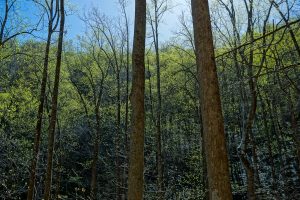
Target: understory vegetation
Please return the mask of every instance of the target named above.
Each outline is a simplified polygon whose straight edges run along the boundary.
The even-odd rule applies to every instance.
[[[8,20],[5,25],[5,14],[1,13],[0,56],[0,199],[26,199],[31,175],[34,171],[33,194],[34,199],[44,198],[51,131],[54,120],[53,157],[50,194],[52,199],[127,199],[132,119],[131,87],[133,78],[132,71],[133,22],[128,19],[128,2],[120,0],[115,4],[120,13],[118,17],[107,16],[96,6],[80,15],[85,24],[86,32],[73,39],[63,39],[60,76],[57,77],[57,56],[59,52],[59,32],[63,35],[59,1],[31,1],[45,14],[37,26],[45,25],[42,29],[24,25],[18,10],[25,1],[6,0],[10,10],[5,9],[5,3],[0,3],[1,9],[8,12]],[[215,50],[215,58],[220,90],[229,165],[229,174],[233,199],[250,199],[251,185],[256,199],[300,199],[300,47],[300,5],[298,0],[273,1],[263,0],[217,0],[209,2]],[[179,25],[168,39],[160,38],[161,28],[165,25],[164,16],[173,9],[171,1],[148,0],[145,60],[145,96],[144,181],[144,199],[208,199],[207,164],[203,132],[199,84],[192,18],[190,7],[178,17]],[[36,139],[37,122],[41,118],[40,139]],[[41,112],[41,89],[44,85],[44,98]],[[53,89],[58,79],[60,85],[57,94]],[[55,107],[57,112],[55,119],[52,111]],[[40,141],[35,155],[36,141]],[[56,95],[58,104],[56,108],[54,102]],[[14,26],[16,22],[21,23],[19,28]]]

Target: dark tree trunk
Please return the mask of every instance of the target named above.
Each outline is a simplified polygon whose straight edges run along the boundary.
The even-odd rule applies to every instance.
[[[158,199],[162,199],[164,198],[163,185],[163,166],[162,159],[163,161],[162,152],[162,146],[161,125],[161,106],[162,108],[161,101],[162,103],[161,94],[161,88],[160,67],[160,58],[159,51],[158,30],[158,20],[159,10],[157,0],[155,0],[154,3],[155,14],[154,19],[154,28],[152,24],[155,52],[156,65],[157,81],[156,85],[157,91],[157,103],[156,124],[156,157],[157,177],[158,195]]]
[[[206,158],[209,189],[209,193],[210,199],[215,200],[225,199],[228,200],[232,199],[232,195],[229,176],[229,167],[227,151],[225,137],[220,95],[216,67],[210,18],[208,2],[207,0],[191,0],[193,21],[196,52],[196,59],[198,70],[200,85],[200,95],[201,109],[203,128],[203,137],[204,141]]]
[[[60,73],[62,54],[63,37],[64,33],[64,20],[65,22],[64,0],[60,0],[60,25],[58,42],[57,55],[57,59],[55,73],[54,87],[53,92],[51,112],[51,116],[48,135],[48,143],[47,164],[46,177],[45,184],[44,199],[47,200],[51,199],[51,193],[52,173],[52,167],[54,150],[55,136],[54,138],[56,122],[57,114],[58,100],[58,96],[60,77]]]
[[[124,188],[122,193],[123,195],[122,199],[125,200],[127,196],[127,190],[125,189],[127,186],[128,173],[129,153],[129,139],[128,135],[129,109],[129,80],[130,54],[129,34],[129,26],[128,21],[127,14],[124,7],[124,12],[126,31],[126,89],[125,116],[125,126],[124,130],[125,138],[125,145],[124,143],[125,149],[125,155],[126,157],[123,172],[123,185],[122,183],[123,188]]]
[[[132,85],[131,95],[132,115],[132,130],[130,140],[130,153],[128,185],[128,200],[142,200],[143,198],[144,183],[143,179],[144,163],[144,142],[145,116],[144,103],[145,81],[145,43],[146,21],[146,0],[136,0],[135,5],[135,15],[134,38],[133,44],[132,63],[132,78],[133,76]]]
[[[39,152],[40,141],[42,129],[43,114],[44,110],[44,106],[46,95],[46,89],[48,74],[48,64],[49,56],[51,41],[51,37],[53,32],[52,28],[53,20],[52,15],[49,20],[48,27],[48,33],[45,52],[44,63],[41,86],[40,91],[39,105],[38,109],[37,120],[35,131],[34,147],[32,148],[34,149],[33,154],[31,166],[30,177],[28,187],[27,200],[32,200],[34,197],[34,192],[36,173],[36,168],[38,160]],[[50,13],[52,13],[53,5],[53,1],[51,1],[51,4]]]

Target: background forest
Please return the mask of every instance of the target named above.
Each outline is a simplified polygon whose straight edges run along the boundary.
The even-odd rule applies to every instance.
[[[133,1],[117,0],[114,8],[120,12],[116,18],[105,14],[100,7],[94,6],[84,11],[74,12],[74,2],[68,0],[62,12],[56,0],[0,0],[0,199],[26,199],[31,175],[34,165],[35,181],[33,195],[34,199],[42,199],[47,170],[47,157],[50,141],[47,133],[52,122],[56,123],[54,130],[51,199],[126,199],[127,188],[131,118],[130,94],[132,83],[131,67],[133,22],[129,17],[128,7]],[[230,180],[234,199],[246,199],[252,184],[257,199],[300,199],[300,34],[300,0],[210,0],[210,9],[220,90],[221,96],[230,169]],[[178,5],[170,0],[148,0],[147,5],[147,31],[145,65],[145,140],[144,199],[207,199],[207,172],[204,151],[198,80],[190,2],[183,1]],[[68,34],[68,27],[61,31],[61,20],[65,9],[67,19],[72,14],[78,14],[85,25],[85,32],[72,39],[64,39],[62,47],[62,55],[58,94],[52,89],[56,84],[56,60],[62,34]],[[178,14],[178,26],[167,39],[161,37],[161,30],[168,22],[163,17],[177,6],[186,5],[187,11]],[[20,10],[24,5],[29,3],[36,7],[38,19],[29,22]],[[53,118],[53,99],[57,96],[57,119]],[[40,143],[36,152],[36,134],[40,125]],[[40,104],[42,87],[45,93],[44,104]]]

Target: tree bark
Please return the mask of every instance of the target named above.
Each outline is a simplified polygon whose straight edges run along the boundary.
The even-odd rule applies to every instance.
[[[201,110],[203,126],[203,132],[206,158],[210,200],[227,200],[232,199],[232,195],[229,176],[229,166],[224,129],[224,123],[222,113],[220,94],[216,67],[210,18],[208,0],[191,0],[195,42],[196,52],[196,60],[200,83],[200,94]]]
[[[133,76],[132,85],[131,95],[132,115],[132,130],[130,140],[130,153],[128,185],[128,200],[142,200],[143,198],[144,183],[143,179],[144,163],[144,142],[145,116],[144,103],[145,81],[145,43],[146,21],[146,0],[136,0],[135,9],[135,15],[134,38],[133,44],[132,63],[132,78]]]

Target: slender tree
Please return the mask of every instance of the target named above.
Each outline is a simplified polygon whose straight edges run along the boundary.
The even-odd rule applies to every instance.
[[[44,62],[44,66],[43,70],[41,86],[40,93],[39,103],[35,133],[34,146],[33,156],[31,166],[30,176],[28,189],[27,200],[29,200],[33,199],[34,195],[34,189],[36,173],[36,167],[38,159],[39,150],[41,133],[42,131],[42,124],[43,118],[44,106],[46,95],[46,88],[48,76],[48,65],[51,40],[52,35],[58,24],[58,4],[57,2],[54,10],[54,1],[52,0],[49,4],[46,0],[46,4],[50,5],[47,8],[49,8],[48,13],[49,18],[48,21],[48,33],[45,51]],[[58,2],[58,0],[55,1]],[[57,19],[56,21],[54,20]],[[46,9],[46,5],[45,8]]]
[[[224,125],[222,113],[220,95],[216,67],[214,51],[213,40],[209,10],[208,0],[191,0],[194,32],[194,36],[196,52],[196,61],[199,75],[200,85],[200,93],[201,111],[203,127],[203,136],[205,148],[206,159],[210,199],[215,200],[225,199],[227,200],[232,199],[231,189],[229,175],[229,167],[224,130]]]
[[[48,143],[47,164],[46,177],[45,184],[44,199],[47,200],[51,199],[51,193],[52,173],[52,167],[54,150],[55,136],[54,138],[55,132],[57,114],[58,100],[58,95],[60,78],[60,74],[62,55],[62,49],[63,41],[64,29],[65,19],[64,0],[60,0],[60,21],[59,36],[58,41],[57,56],[55,74],[54,86],[52,99],[51,114],[49,129],[48,134]]]
[[[128,167],[129,158],[128,153],[129,155],[128,132],[129,114],[129,84],[130,84],[129,80],[130,50],[129,30],[129,26],[127,10],[126,10],[128,2],[125,0],[119,0],[119,3],[121,8],[122,18],[123,18],[121,28],[121,37],[123,41],[124,45],[122,45],[122,54],[124,50],[125,52],[124,61],[122,62],[125,67],[126,73],[126,77],[125,108],[124,130],[124,140],[123,145],[124,149],[125,159],[123,166],[123,173],[121,179],[121,199],[126,199],[126,192],[125,188],[127,187]]]
[[[131,95],[132,117],[132,127],[130,141],[130,155],[129,166],[128,189],[128,200],[142,200],[143,198],[144,182],[143,178],[144,164],[144,149],[145,115],[144,101],[145,83],[145,43],[146,21],[146,0],[135,0],[135,14],[134,37],[133,45],[132,62],[132,86]]]
[[[97,175],[98,171],[97,168],[99,157],[99,150],[101,131],[101,120],[100,109],[101,103],[104,87],[104,82],[107,75],[107,70],[103,70],[99,60],[99,52],[95,53],[95,48],[93,45],[93,50],[92,54],[93,58],[96,63],[101,75],[100,76],[100,80],[99,89],[97,86],[96,81],[93,80],[93,75],[91,70],[88,66],[86,68],[88,72],[89,79],[89,83],[91,86],[93,95],[94,113],[96,121],[96,127],[95,125],[96,133],[94,140],[94,145],[92,163],[91,170],[92,168],[91,179],[91,188],[90,195],[91,199],[96,199],[97,187]],[[95,37],[99,39],[97,34]],[[97,47],[101,48],[101,45]]]
[[[161,95],[161,77],[160,68],[161,68],[160,64],[159,41],[159,24],[161,20],[162,17],[167,10],[167,1],[165,0],[152,0],[152,1],[154,12],[152,17],[151,10],[148,10],[149,23],[150,23],[152,34],[155,52],[156,72],[156,77],[157,98],[156,121],[156,157],[157,179],[158,199],[163,199],[164,194],[163,190],[163,163],[162,146],[162,142],[161,119],[162,102]]]

